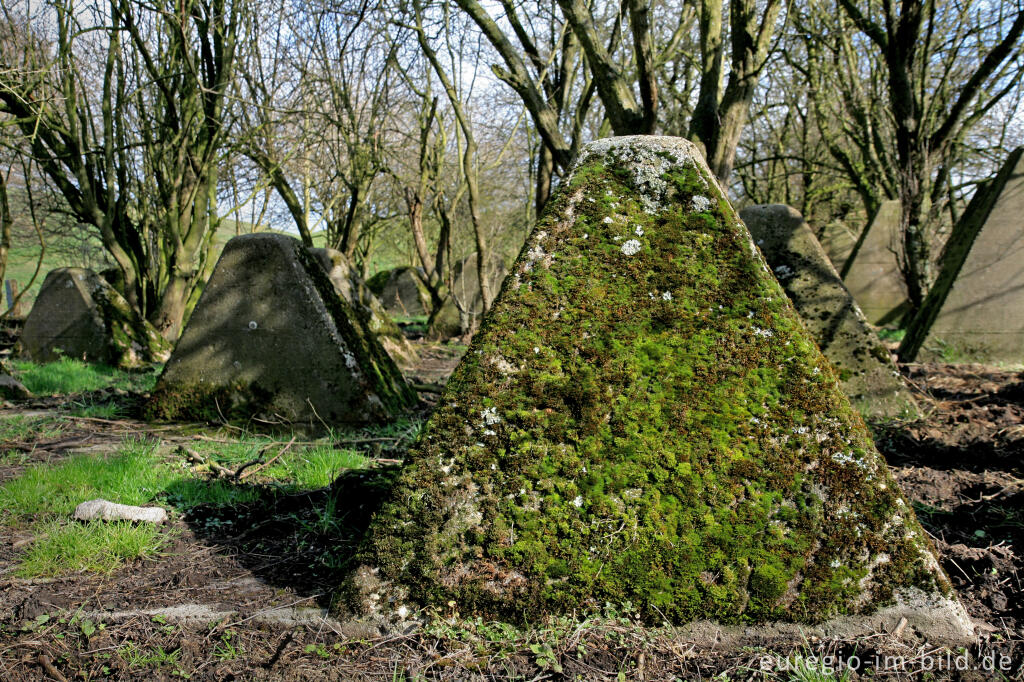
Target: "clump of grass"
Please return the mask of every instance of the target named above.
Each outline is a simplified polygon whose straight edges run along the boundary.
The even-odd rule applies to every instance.
[[[80,360],[65,357],[55,362],[38,364],[30,361],[18,361],[14,363],[19,378],[28,390],[38,395],[69,394],[112,388],[141,392],[151,390],[156,381],[157,369],[141,372],[127,372],[104,365],[87,363]]]
[[[62,421],[49,417],[31,417],[22,415],[0,417],[0,441],[5,442],[52,438],[59,434],[66,425]]]
[[[125,412],[123,407],[113,402],[98,402],[88,400],[72,404],[71,414],[74,416],[99,418],[106,419],[116,419],[124,416]]]
[[[23,475],[0,488],[0,509],[3,513],[24,519],[41,516],[69,515],[80,502],[100,497],[124,504],[139,505],[149,502],[178,476],[156,456],[156,442],[130,438],[125,440],[118,452],[106,457],[87,455],[76,456],[56,466],[41,465],[30,468]]]
[[[15,570],[15,574],[21,577],[45,577],[83,571],[109,574],[121,566],[124,562],[139,559],[151,558],[157,555],[166,542],[168,536],[151,524],[134,524],[130,522],[98,522],[66,524],[56,520],[37,528],[38,538],[28,549],[21,563]]]
[[[349,469],[361,469],[367,467],[367,458],[353,450],[338,450],[328,446],[315,446],[283,458],[265,471],[266,475],[276,479],[285,480],[298,489],[315,489],[330,485],[342,471]]]
[[[227,506],[252,502],[259,499],[259,492],[251,486],[232,484],[222,480],[212,479],[208,480],[191,478],[183,478],[171,484],[165,491],[166,501],[177,509],[182,510],[205,504],[219,506]]]

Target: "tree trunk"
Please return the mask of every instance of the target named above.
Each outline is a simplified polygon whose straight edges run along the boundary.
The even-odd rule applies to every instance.
[[[11,242],[11,235],[13,220],[10,210],[6,178],[4,173],[0,172],[0,285],[3,285]]]
[[[542,141],[537,160],[537,172],[535,196],[536,214],[539,217],[550,196],[554,171],[554,157],[549,148]]]

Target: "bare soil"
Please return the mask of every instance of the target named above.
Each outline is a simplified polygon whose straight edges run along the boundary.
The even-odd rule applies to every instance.
[[[645,630],[623,613],[562,630],[556,622],[528,633],[507,633],[442,612],[430,629],[383,634],[369,626],[343,625],[326,616],[340,570],[373,507],[375,490],[366,480],[348,477],[328,489],[288,495],[272,486],[253,484],[259,499],[246,505],[200,507],[173,515],[168,548],[158,560],[138,562],[108,576],[86,574],[31,580],[13,577],[12,570],[31,537],[0,537],[0,680],[82,679],[305,680],[378,679],[707,679],[724,672],[729,679],[789,679],[785,673],[762,674],[761,663],[771,652],[759,648],[736,651],[698,650],[673,637],[670,629]],[[1024,679],[1024,604],[1021,581],[1024,525],[1024,374],[979,366],[934,364],[905,366],[905,375],[928,396],[931,407],[925,419],[873,425],[879,446],[932,537],[942,563],[971,615],[981,623],[979,642],[963,655],[970,659],[970,670],[937,671],[934,663],[942,653],[908,632],[882,633],[854,641],[814,640],[778,653],[858,658],[848,679]],[[78,418],[53,437],[31,443],[0,443],[0,451],[15,449],[25,456],[0,463],[0,483],[16,477],[28,466],[57,461],[74,453],[112,450],[126,433],[149,433],[170,448],[194,437],[194,432],[133,421]],[[457,349],[429,348],[414,381],[427,384],[443,381],[458,358]],[[2,408],[0,414],[50,412],[59,406],[46,402]],[[380,458],[382,475],[402,453],[378,449],[367,453]],[[322,512],[333,504],[344,510],[331,522]],[[899,668],[883,665],[886,656],[899,656]]]

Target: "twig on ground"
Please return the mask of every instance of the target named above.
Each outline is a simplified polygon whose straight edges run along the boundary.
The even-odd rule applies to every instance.
[[[247,476],[254,474],[268,467],[290,449],[295,442],[295,438],[292,438],[289,442],[282,447],[275,456],[265,462],[261,462],[259,458],[242,465],[235,473],[236,480],[241,480]],[[246,471],[247,468],[254,465],[258,465],[253,469]]]
[[[55,668],[49,656],[43,654],[39,654],[36,659],[37,663],[43,668],[47,675],[61,682],[66,682],[66,677]]]
[[[235,477],[235,472],[222,466],[214,461],[208,460],[197,452],[189,448],[182,446],[178,446],[178,450],[184,455],[188,461],[198,464],[207,466],[219,476],[226,477]]]

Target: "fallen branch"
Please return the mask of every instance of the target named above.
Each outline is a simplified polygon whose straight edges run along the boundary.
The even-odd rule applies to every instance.
[[[61,682],[66,682],[65,676],[58,671],[54,666],[50,658],[44,654],[39,654],[36,659],[38,664],[43,668],[47,675]]]
[[[186,459],[193,463],[201,465],[206,465],[220,477],[233,477],[236,473],[211,460],[208,460],[197,452],[189,448],[179,445],[178,450],[185,455]]]
[[[290,449],[296,439],[293,437],[289,442],[283,446],[273,458],[261,463],[260,458],[242,465],[235,473],[235,478],[240,481],[247,476],[254,474],[268,467]],[[259,465],[250,471],[246,471],[247,468],[254,465]]]

